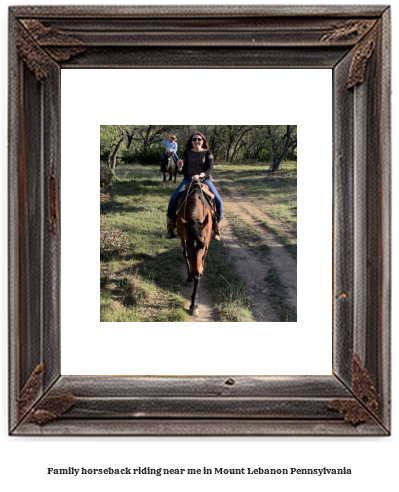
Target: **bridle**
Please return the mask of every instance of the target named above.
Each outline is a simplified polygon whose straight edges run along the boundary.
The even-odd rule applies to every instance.
[[[183,217],[185,221],[186,219],[186,207],[188,199],[190,195],[190,191],[193,184],[193,181],[191,181],[188,189],[185,196],[184,207],[184,212]],[[198,181],[200,193],[201,193],[201,197],[202,203],[205,204],[205,198],[203,192],[202,185],[200,181]],[[206,214],[206,209],[205,205],[204,204],[203,212],[203,221],[205,220]]]
[[[166,172],[173,172],[173,165],[175,164],[174,161],[173,156],[173,152],[171,151],[167,151],[166,153],[168,157],[167,167],[166,168]]]
[[[204,253],[202,257],[202,263],[204,269],[205,267],[205,260],[208,254],[208,245],[205,241],[204,248]],[[188,253],[188,249],[186,239],[184,242],[184,246],[183,251],[185,258],[189,261]]]

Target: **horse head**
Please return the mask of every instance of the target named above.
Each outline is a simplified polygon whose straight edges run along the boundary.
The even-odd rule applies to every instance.
[[[202,222],[198,219],[192,219],[187,221],[182,218],[181,219],[184,226],[185,233],[185,253],[187,257],[191,276],[195,279],[201,278],[203,272],[212,230],[212,225],[209,214],[206,214],[205,218]]]
[[[168,152],[168,159],[167,163],[166,172],[170,172],[174,173],[176,168],[176,164],[173,157],[173,152],[169,151]]]

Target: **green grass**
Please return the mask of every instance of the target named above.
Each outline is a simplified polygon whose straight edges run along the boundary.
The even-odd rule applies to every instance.
[[[268,285],[269,298],[273,306],[276,313],[282,322],[293,322],[297,321],[297,314],[296,309],[289,304],[287,300],[287,289],[283,284],[278,273],[275,269],[271,269],[268,275],[265,279]]]
[[[265,228],[265,229],[270,231],[277,235],[279,240],[292,257],[297,261],[297,243],[281,231],[279,224],[273,226],[268,220],[264,219],[260,221],[259,220],[259,224]]]
[[[111,295],[107,291],[101,292],[100,299],[100,321],[105,322],[131,322],[140,321],[139,313],[135,310],[130,310],[125,307],[119,302],[113,299]]]
[[[234,213],[229,212],[226,216],[230,219],[230,226],[234,234],[239,241],[249,247],[256,248],[259,253],[264,254],[268,254],[270,251],[270,247],[265,243],[263,237],[258,233],[257,229],[248,224],[248,222],[242,217]]]
[[[227,322],[230,321],[234,322],[253,321],[251,310],[251,302],[245,291],[245,286],[235,268],[234,263],[229,260],[228,251],[223,242],[219,242],[213,241],[212,243],[205,273],[207,280],[207,286],[215,301],[215,307],[218,312],[221,321]]]
[[[218,165],[214,174],[220,184],[223,193],[230,194],[225,179],[232,179],[235,187],[245,198],[249,198],[266,217],[260,223],[265,228],[270,230],[278,236],[280,241],[286,248],[293,258],[297,258],[296,238],[297,230],[297,162],[283,162],[278,173],[270,173],[268,164],[264,163],[248,164],[226,164]]]
[[[166,210],[170,195],[173,190],[163,190],[161,183],[161,176],[154,167],[126,166],[117,170],[118,181],[113,183],[111,193],[112,199],[101,203],[100,211],[101,215],[102,234],[108,242],[101,257],[101,287],[102,299],[101,316],[101,321],[188,321],[188,314],[183,310],[184,300],[179,295],[181,279],[180,270],[182,259],[180,242],[176,240],[169,241],[165,239],[166,227]],[[108,238],[102,231],[108,232]]]
[[[251,227],[244,218],[234,213],[229,212],[226,216],[229,220],[230,226],[232,229],[235,236],[243,243],[247,246],[251,247],[260,245],[262,241],[261,237],[258,233],[255,228]]]

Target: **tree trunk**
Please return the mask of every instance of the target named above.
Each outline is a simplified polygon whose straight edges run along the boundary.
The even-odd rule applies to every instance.
[[[246,129],[245,129],[239,137],[235,144],[231,158],[231,162],[233,162],[242,146],[246,144],[242,141],[242,140],[245,134],[250,131],[250,127]]]
[[[285,142],[284,147],[279,157],[275,153],[273,156],[273,165],[271,169],[272,172],[277,172],[279,168],[282,161],[286,158],[288,151],[290,140],[291,134],[294,128],[294,126],[287,125],[287,132],[285,136]]]
[[[123,141],[123,136],[121,136],[115,147],[110,153],[108,159],[108,166],[110,173],[115,178],[116,178],[115,174],[115,170],[117,157],[117,153]]]

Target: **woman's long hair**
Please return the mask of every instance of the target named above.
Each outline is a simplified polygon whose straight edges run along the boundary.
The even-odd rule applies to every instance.
[[[190,136],[185,146],[184,151],[186,152],[189,150],[193,149],[192,140],[193,136],[196,135],[200,136],[201,137],[203,141],[202,148],[205,150],[209,150],[210,147],[208,142],[205,136],[200,132],[195,131],[191,136]]]

